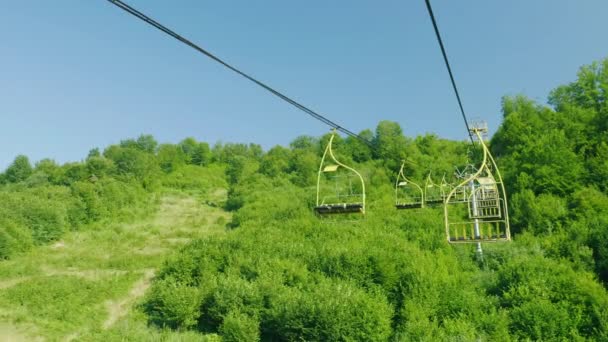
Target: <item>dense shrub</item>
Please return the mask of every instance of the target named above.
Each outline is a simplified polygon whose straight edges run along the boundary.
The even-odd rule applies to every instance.
[[[224,168],[218,165],[211,165],[208,167],[202,167],[191,165],[187,165],[177,168],[167,175],[162,178],[162,185],[166,187],[187,191],[193,191],[203,194],[207,194],[210,190],[218,188],[226,188],[226,181],[223,174]]]
[[[226,315],[219,330],[223,341],[229,342],[250,341],[254,342],[260,340],[259,325],[259,321],[253,317],[241,313],[237,311],[233,311]]]
[[[0,219],[0,259],[7,259],[17,253],[26,251],[33,246],[33,239],[31,233],[28,229],[13,222],[5,218]]]
[[[337,341],[383,341],[388,339],[391,334],[391,321],[393,310],[382,295],[373,293],[368,293],[345,282],[333,281],[323,281],[315,286],[309,291],[286,288],[273,294],[269,309],[265,313],[265,317],[262,328],[264,338],[270,340],[294,340]]]
[[[198,288],[182,284],[171,278],[165,278],[155,284],[151,295],[146,304],[146,309],[150,316],[151,320],[161,325],[173,328],[183,327],[187,328],[195,325],[200,317],[200,307],[202,299],[202,293]]]

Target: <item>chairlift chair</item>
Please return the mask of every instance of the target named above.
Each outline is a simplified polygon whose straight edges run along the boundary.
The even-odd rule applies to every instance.
[[[424,198],[426,206],[436,206],[444,203],[446,196],[449,191],[449,184],[445,180],[445,174],[443,177],[440,184],[434,183],[431,176],[432,172],[429,172],[426,179],[424,189]]]
[[[319,215],[338,214],[365,214],[365,184],[363,178],[359,172],[337,160],[333,152],[332,147],[333,141],[336,134],[334,129],[323,154],[318,173],[316,205],[314,209]]]
[[[486,128],[472,127],[471,132],[475,134],[483,152],[483,159],[480,167],[462,173],[462,181],[449,192],[444,203],[444,220],[446,236],[449,243],[470,243],[511,241],[506,193],[501,175],[492,156],[481,135]]]
[[[401,166],[395,185],[396,209],[415,209],[424,207],[424,193],[422,188],[417,184],[408,179],[404,174],[405,159]]]

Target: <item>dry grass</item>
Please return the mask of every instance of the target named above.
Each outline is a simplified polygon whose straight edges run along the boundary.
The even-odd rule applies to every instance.
[[[11,298],[0,299],[0,340],[19,341],[33,341],[44,338],[51,340],[78,340],[91,332],[110,328],[127,316],[135,303],[145,294],[157,269],[169,254],[190,241],[208,235],[221,235],[226,231],[223,222],[229,222],[230,215],[219,208],[207,205],[205,201],[179,193],[172,193],[161,198],[159,209],[154,216],[134,224],[119,224],[103,227],[93,227],[87,230],[68,234],[61,241],[49,246],[36,248],[29,253],[0,264],[0,298],[7,297],[6,291],[27,286],[30,281],[48,281],[51,288],[52,282],[63,277],[83,279],[81,281],[103,282],[110,279],[127,283],[120,287],[122,292],[109,292],[106,299],[98,304],[91,302],[91,308],[95,313],[81,324],[32,318],[36,315],[28,312],[28,307],[11,302]],[[214,201],[225,200],[226,192],[223,188],[211,192]],[[59,309],[66,303],[59,299],[44,304]]]

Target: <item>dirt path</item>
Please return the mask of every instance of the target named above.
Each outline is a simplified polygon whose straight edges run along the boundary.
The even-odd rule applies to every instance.
[[[35,337],[33,338],[18,330],[14,325],[5,323],[0,323],[0,341],[13,342],[30,342],[45,341],[40,337]]]
[[[76,340],[90,332],[100,329],[109,329],[126,316],[147,291],[158,268],[166,257],[193,239],[216,234],[224,234],[224,224],[230,220],[229,214],[194,197],[173,193],[162,198],[158,212],[148,219],[131,224],[118,224],[98,229],[67,234],[61,242],[54,245],[42,247],[9,263],[0,264],[0,274],[5,274],[0,280],[0,341],[10,336],[9,341],[32,341],[48,339],[68,341]],[[34,309],[11,301],[10,297],[2,302],[3,292],[28,286],[32,282],[54,282],[58,279],[81,279],[82,283],[102,284],[112,279],[122,279],[124,290],[112,290],[105,301],[85,305],[99,313],[89,319],[85,317],[76,330],[73,323],[60,320],[50,321],[45,317],[36,318]],[[64,304],[59,298],[44,304],[64,311]],[[17,316],[9,310],[16,305],[21,309]],[[225,189],[212,192],[217,197],[225,195]],[[126,281],[133,281],[129,287]]]
[[[152,279],[155,273],[154,268],[146,271],[143,277],[134,284],[128,295],[118,300],[105,302],[108,312],[108,319],[103,324],[103,328],[106,329],[110,328],[116,321],[127,314],[131,306],[134,302],[145,294],[146,290],[150,287]]]
[[[2,281],[0,281],[0,290],[12,287],[21,283],[28,280],[32,279],[34,277],[28,276],[24,276],[26,277],[21,277],[9,279]]]

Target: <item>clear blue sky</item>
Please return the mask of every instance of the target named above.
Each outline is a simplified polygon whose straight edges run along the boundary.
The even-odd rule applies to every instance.
[[[188,135],[209,142],[256,142],[267,148],[277,144],[288,144],[296,135],[323,135],[328,128],[181,44],[146,25],[103,0],[0,1],[0,169],[4,169],[17,154],[27,154],[33,162],[48,156],[60,162],[82,160],[91,148],[105,146],[142,133],[152,134],[161,142],[177,142]],[[354,131],[375,127],[379,119],[398,121],[409,136],[431,132],[447,138],[464,139],[466,134],[423,0],[257,1],[194,1],[127,0],[133,6],[255,76]],[[503,95],[522,93],[544,103],[550,89],[574,79],[579,66],[607,57],[608,0],[466,1],[436,0],[432,2],[468,115],[486,118],[493,131],[501,121],[500,100]]]

